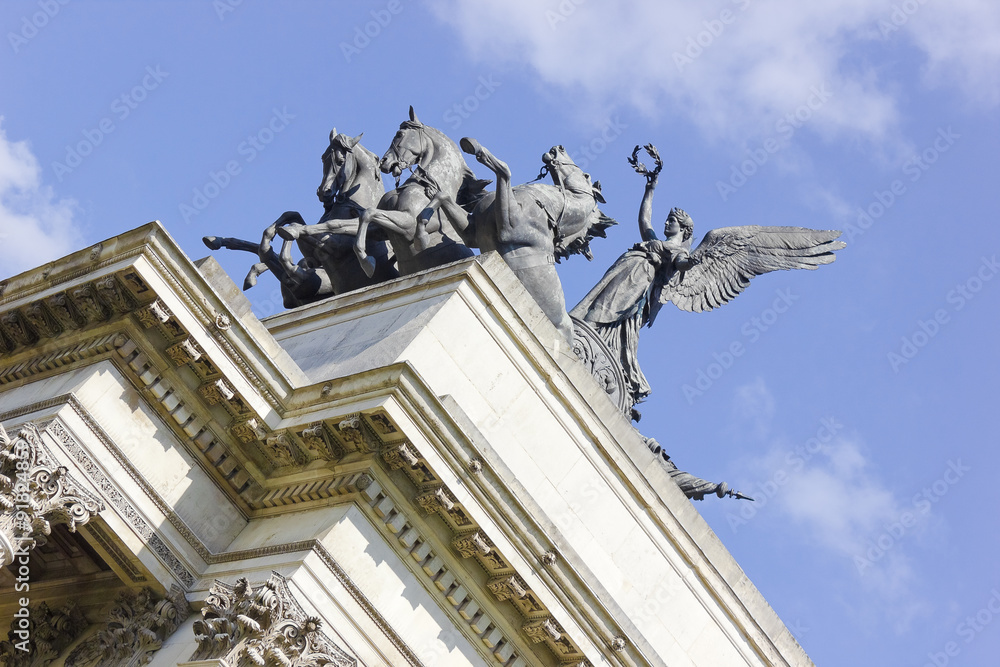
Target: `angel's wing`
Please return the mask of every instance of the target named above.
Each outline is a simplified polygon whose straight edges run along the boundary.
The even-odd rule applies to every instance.
[[[819,265],[834,262],[834,251],[845,247],[845,243],[835,240],[842,232],[834,230],[816,230],[798,227],[739,226],[716,229],[707,233],[691,257],[701,262],[686,272],[677,271],[666,284],[659,287],[658,303],[672,302],[684,311],[699,312],[714,309],[733,299],[747,287],[754,276],[781,269],[816,269]]]

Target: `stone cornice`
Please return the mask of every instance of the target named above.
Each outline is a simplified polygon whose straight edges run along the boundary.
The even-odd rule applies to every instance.
[[[370,487],[361,480],[366,462],[378,454],[380,475],[404,476],[421,491],[398,516],[432,508],[428,520],[441,521],[457,534],[479,528],[493,545],[488,552],[512,567],[487,571],[515,582],[500,590],[525,618],[524,638],[555,648],[553,624],[535,624],[550,604],[564,608],[562,622],[583,629],[582,645],[600,646],[607,659],[647,662],[644,645],[627,616],[596,589],[589,571],[560,557],[551,567],[533,568],[542,554],[558,552],[565,542],[554,527],[531,517],[541,514],[500,465],[455,405],[441,400],[413,368],[404,363],[312,384],[298,368],[260,342],[271,336],[241,319],[155,222],[55,264],[9,279],[0,299],[0,383],[23,383],[56,371],[108,358],[137,388],[219,484],[250,517],[302,509],[318,503],[358,501]],[[543,339],[552,327],[517,306],[511,295],[523,289],[503,264],[484,257],[340,297],[271,318],[266,324],[276,333],[290,327],[307,327],[325,317],[352,317],[387,294],[398,300],[418,299],[421,291],[458,292],[467,303],[488,304],[504,328],[496,340],[522,373],[535,372],[546,380],[549,407],[583,429],[579,450],[594,463],[655,541],[666,539],[731,617],[718,618],[723,625],[733,621],[757,654],[772,664],[787,664],[773,637],[788,632],[731,559],[705,551],[700,544],[719,542],[663,470],[643,466],[649,454],[632,427],[557,338]],[[526,601],[528,579],[543,583],[545,600]],[[442,476],[463,481],[467,508]],[[399,437],[378,433],[379,419],[394,426]],[[479,461],[479,473],[469,473],[473,460]],[[619,632],[631,639],[621,647]],[[356,418],[360,428],[343,426]]]

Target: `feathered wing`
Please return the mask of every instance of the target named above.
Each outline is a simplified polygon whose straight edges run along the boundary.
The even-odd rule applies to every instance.
[[[798,269],[814,270],[820,265],[835,261],[834,251],[845,247],[845,243],[835,240],[842,232],[835,230],[816,230],[798,227],[739,226],[716,229],[707,233],[691,256],[701,262],[686,272],[677,271],[666,284],[660,286],[656,296],[659,303],[673,302],[680,309],[691,312],[700,312],[713,309],[727,303],[741,293],[755,276],[777,270]]]

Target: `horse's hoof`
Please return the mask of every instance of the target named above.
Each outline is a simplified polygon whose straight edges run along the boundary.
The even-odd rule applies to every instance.
[[[463,151],[468,154],[474,155],[478,158],[481,153],[482,149],[481,145],[474,138],[465,137],[460,140],[460,145]]]
[[[370,256],[368,256],[361,260],[361,265],[365,273],[368,278],[372,278],[375,272],[376,264],[376,259]]]
[[[299,236],[297,226],[281,226],[276,229],[277,235],[284,240],[290,241],[297,240]]]
[[[218,250],[222,248],[222,241],[218,237],[212,236],[205,236],[202,240],[207,247],[212,250]]]

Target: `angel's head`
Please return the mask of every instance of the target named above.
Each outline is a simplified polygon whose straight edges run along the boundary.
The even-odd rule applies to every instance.
[[[666,238],[672,237],[679,233],[682,233],[682,241],[687,241],[693,236],[693,221],[689,215],[683,210],[678,208],[672,208],[665,222],[664,230],[664,234]]]

